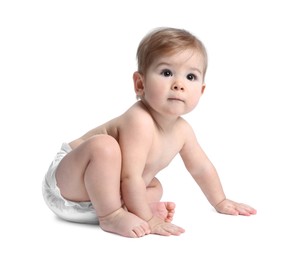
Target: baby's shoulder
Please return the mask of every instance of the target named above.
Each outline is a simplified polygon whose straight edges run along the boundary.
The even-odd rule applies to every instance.
[[[144,122],[146,124],[153,124],[154,121],[151,115],[147,109],[139,102],[137,102],[124,113],[121,117],[126,123],[129,123],[140,124]]]
[[[177,126],[175,130],[175,133],[182,137],[184,140],[184,142],[189,142],[191,140],[192,142],[195,138],[196,140],[196,136],[193,128],[189,122],[183,118],[179,118],[178,123],[177,121]]]
[[[120,130],[121,129],[123,129],[128,130],[130,127],[133,131],[135,129],[138,131],[142,131],[149,130],[154,127],[154,121],[149,112],[142,106],[138,102],[128,109],[125,113],[120,116],[118,122]]]
[[[176,124],[177,128],[181,131],[184,130],[188,131],[192,130],[192,128],[188,121],[181,117],[179,117]]]

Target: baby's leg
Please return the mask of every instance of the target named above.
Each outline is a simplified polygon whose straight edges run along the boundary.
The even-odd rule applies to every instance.
[[[167,222],[172,222],[175,211],[175,203],[171,202],[160,202],[163,193],[163,189],[161,184],[157,178],[154,178],[151,182],[147,187],[147,199],[151,208],[153,214],[158,217],[165,220]]]
[[[163,194],[163,190],[162,186],[160,182],[157,178],[153,178],[149,185],[145,188],[147,188],[147,200],[149,203],[158,202],[161,200]]]
[[[98,135],[85,141],[63,158],[58,167],[56,173],[57,184],[60,189],[61,193],[66,199],[74,201],[91,201],[99,218],[100,226],[103,230],[116,233],[125,236],[133,237],[142,236],[149,233],[150,231],[146,222],[134,215],[121,209],[120,186],[121,158],[121,152],[118,144],[115,139],[107,135]]]

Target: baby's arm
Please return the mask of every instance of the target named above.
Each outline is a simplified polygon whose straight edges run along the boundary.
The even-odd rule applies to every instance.
[[[153,120],[150,118],[139,115],[125,115],[124,122],[119,130],[119,139],[122,155],[122,165],[121,182],[122,198],[128,210],[144,220],[148,222],[152,234],[167,235],[179,235],[185,230],[156,216],[153,216],[146,194],[146,186],[143,174],[151,146],[152,146],[154,129]]]
[[[124,114],[123,121],[119,130],[119,142],[122,154],[121,190],[122,194],[122,198],[128,210],[143,219],[147,221],[152,218],[152,213],[147,201],[145,182],[142,175],[144,170],[148,154],[152,140],[151,126],[149,121],[141,119],[136,115],[136,119],[132,114]]]
[[[206,155],[198,143],[191,127],[187,125],[185,131],[186,140],[180,154],[184,162],[186,167],[203,192],[210,203],[219,213],[234,215],[248,215],[255,214],[256,210],[251,207],[247,205],[235,202],[227,199],[224,193],[219,177],[215,168]]]

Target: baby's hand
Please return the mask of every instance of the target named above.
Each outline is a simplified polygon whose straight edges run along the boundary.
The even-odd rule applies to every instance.
[[[165,221],[155,216],[153,216],[148,222],[151,232],[149,233],[156,234],[165,236],[176,235],[176,236],[181,234],[185,232],[185,230],[184,229],[173,224]]]
[[[215,206],[216,211],[220,212],[218,213],[233,215],[240,215],[249,216],[255,214],[256,214],[256,210],[253,208],[245,204],[235,202],[228,199],[226,199],[224,200]]]

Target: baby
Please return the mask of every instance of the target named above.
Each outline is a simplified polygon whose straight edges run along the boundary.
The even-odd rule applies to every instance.
[[[235,215],[247,215],[255,214],[256,210],[247,205],[235,202],[226,198],[216,170],[200,146],[190,124],[180,116],[192,111],[197,105],[206,87],[204,79],[207,67],[207,54],[204,46],[200,40],[186,30],[173,28],[159,28],[152,31],[142,39],[137,51],[138,69],[133,75],[134,88],[138,101],[121,115],[91,130],[82,136],[68,143],[64,143],[51,165],[45,177],[43,184],[43,193],[46,203],[59,217],[71,221],[90,223],[98,223],[104,231],[115,233],[127,237],[141,237],[148,234],[169,235],[180,235],[185,229],[171,223],[176,205],[172,202],[160,202],[162,195],[162,186],[155,176],[172,161],[175,156],[179,153],[188,171],[199,186],[211,205],[220,213]]]

